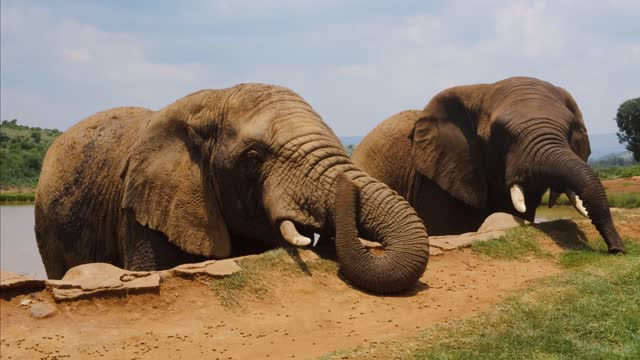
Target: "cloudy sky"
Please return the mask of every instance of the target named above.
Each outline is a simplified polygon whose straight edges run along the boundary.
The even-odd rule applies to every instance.
[[[1,119],[13,119],[34,126],[64,129],[92,113],[115,106],[132,105],[158,109],[196,89],[222,88],[243,82],[263,82],[287,86],[302,95],[340,135],[364,135],[381,120],[404,109],[422,108],[435,93],[449,86],[494,81],[516,75],[534,76],[567,88],[580,104],[590,133],[615,133],[615,111],[622,101],[640,95],[640,0],[581,1],[577,0],[531,1],[374,1],[322,0],[136,1],[55,1],[1,0]]]

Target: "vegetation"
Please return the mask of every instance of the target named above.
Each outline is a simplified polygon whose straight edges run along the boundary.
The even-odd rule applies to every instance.
[[[242,307],[242,298],[262,299],[269,294],[272,284],[271,279],[275,279],[274,283],[281,283],[283,278],[304,276],[308,270],[317,273],[337,273],[338,267],[335,262],[324,259],[317,259],[302,265],[295,261],[298,249],[287,249],[279,248],[259,255],[241,259],[237,263],[243,270],[226,277],[207,282],[209,287],[216,295],[223,306],[230,307]]]
[[[625,166],[606,166],[592,165],[592,168],[601,180],[611,180],[621,178],[630,178],[634,176],[640,176],[640,165],[636,164],[635,165]]]
[[[636,253],[625,257],[599,257],[588,265],[584,265],[575,271],[571,271],[558,279],[548,280],[538,287],[506,300],[496,313],[458,324],[424,336],[423,341],[404,355],[408,358],[429,359],[508,359],[522,358],[589,359],[640,358],[640,301],[637,296],[640,292],[640,259]]]
[[[4,190],[12,188],[34,188],[38,180],[44,155],[51,144],[61,133],[58,129],[42,129],[38,127],[30,127],[18,124],[16,119],[9,121],[4,119],[0,125],[0,189]]]
[[[637,239],[624,239],[628,254],[620,256],[605,255],[606,246],[598,235],[577,248],[562,251],[557,257],[557,261],[565,270],[563,275],[546,279],[507,299],[492,312],[473,319],[431,329],[424,333],[407,349],[406,343],[396,349],[396,355],[402,358],[419,359],[513,359],[517,358],[548,359],[640,359],[640,291],[640,244]],[[500,251],[482,252],[502,259],[505,253],[511,254],[506,258],[519,258],[531,253],[532,246],[521,246],[523,236],[534,236],[536,230],[520,230],[507,233],[506,240],[514,243],[511,249],[505,250],[506,244],[499,242]]]
[[[636,208],[640,207],[640,193],[634,192],[625,192],[619,193],[607,192],[607,196],[611,207],[622,208]],[[567,206],[571,204],[566,196],[563,193],[557,200],[555,204],[557,206]],[[541,205],[545,206],[549,204],[548,203],[549,194],[548,192],[543,196]]]
[[[630,99],[622,103],[619,107],[615,119],[617,123],[619,130],[617,134],[620,143],[626,143],[626,148],[633,153],[634,158],[636,161],[640,161],[640,97],[638,98]]]
[[[473,243],[471,247],[474,252],[486,255],[494,258],[505,259],[521,259],[529,256],[544,257],[549,255],[542,250],[536,238],[540,235],[540,231],[533,227],[520,227],[508,230],[504,236],[486,241],[477,241]]]
[[[35,199],[35,193],[31,192],[2,192],[0,195],[0,203],[4,204],[5,203],[14,203],[33,202]]]
[[[345,150],[347,153],[350,158],[352,156],[356,146],[357,145],[351,144],[344,146]]]

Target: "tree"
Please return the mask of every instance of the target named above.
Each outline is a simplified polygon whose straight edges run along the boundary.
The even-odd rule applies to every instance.
[[[41,132],[38,128],[37,130],[32,130],[31,135],[31,137],[36,144],[39,144],[41,140]]]
[[[627,150],[631,151],[635,160],[640,162],[640,97],[636,98],[630,99],[622,103],[619,107],[615,118],[619,129],[617,135],[620,143],[626,143]]]

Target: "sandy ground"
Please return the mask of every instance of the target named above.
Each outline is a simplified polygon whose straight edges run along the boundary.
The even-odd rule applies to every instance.
[[[560,271],[551,261],[534,259],[518,262],[498,261],[474,254],[467,249],[432,258],[428,270],[413,290],[400,296],[378,297],[350,288],[334,274],[319,273],[304,277],[272,279],[273,287],[265,299],[245,299],[239,307],[222,306],[212,291],[202,282],[171,277],[162,285],[160,294],[145,294],[119,298],[97,299],[58,304],[58,314],[50,318],[37,320],[31,317],[27,308],[19,305],[24,295],[0,299],[1,358],[6,359],[50,359],[73,358],[136,359],[197,359],[206,356],[211,359],[288,358],[310,358],[340,349],[351,348],[364,344],[397,340],[414,335],[419,329],[467,317],[489,308],[510,293],[525,286],[532,280],[556,274]],[[44,292],[35,295],[42,297],[51,296]]]
[[[640,176],[635,176],[631,178],[624,178],[612,180],[603,181],[603,184],[606,190],[613,193],[619,193],[640,192]]]

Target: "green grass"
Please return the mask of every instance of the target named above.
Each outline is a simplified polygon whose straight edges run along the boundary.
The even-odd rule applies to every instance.
[[[629,178],[635,176],[640,176],[640,165],[618,166],[604,166],[592,165],[592,168],[601,180],[609,180],[621,178]]]
[[[538,257],[543,257],[550,256],[541,248],[537,238],[541,235],[540,231],[535,228],[527,226],[523,226],[513,229],[509,229],[504,236],[486,241],[481,241],[473,242],[471,246],[472,251],[494,258],[515,260],[531,256]]]
[[[32,203],[35,199],[35,193],[31,192],[27,193],[2,192],[1,192],[0,195],[0,203]]]
[[[565,273],[558,277],[537,282],[536,286],[523,291],[507,299],[494,312],[449,326],[439,327],[422,334],[407,350],[396,349],[398,357],[412,359],[640,359],[640,244],[627,240],[629,254],[622,256],[612,256],[597,252],[600,248],[595,238],[582,249],[569,251],[561,256],[560,262],[569,268]]]
[[[601,237],[597,237],[597,238],[589,240],[584,246],[578,249],[569,249],[561,253],[558,260],[561,265],[566,268],[575,268],[588,265],[595,264],[600,261],[608,259],[608,256],[603,256],[603,253],[607,252],[607,246]],[[632,254],[640,255],[640,244],[627,238],[622,238],[623,242],[627,251]]]
[[[617,193],[607,192],[607,196],[611,207],[624,208],[636,208],[640,207],[640,193],[631,192],[621,193]],[[571,205],[567,197],[563,194],[556,200],[555,206],[567,206]],[[541,205],[547,206],[549,196],[548,192],[543,196]]]
[[[278,283],[282,283],[282,278],[292,278],[304,276],[308,274],[305,270],[312,274],[319,273],[337,273],[338,267],[337,263],[322,258],[306,262],[302,265],[295,260],[297,249],[275,249],[259,255],[237,261],[242,270],[229,276],[209,281],[208,286],[216,295],[223,306],[242,308],[243,299],[248,298],[264,299],[270,292],[270,288],[274,285],[270,279],[277,275]],[[304,266],[308,267],[303,270]]]

